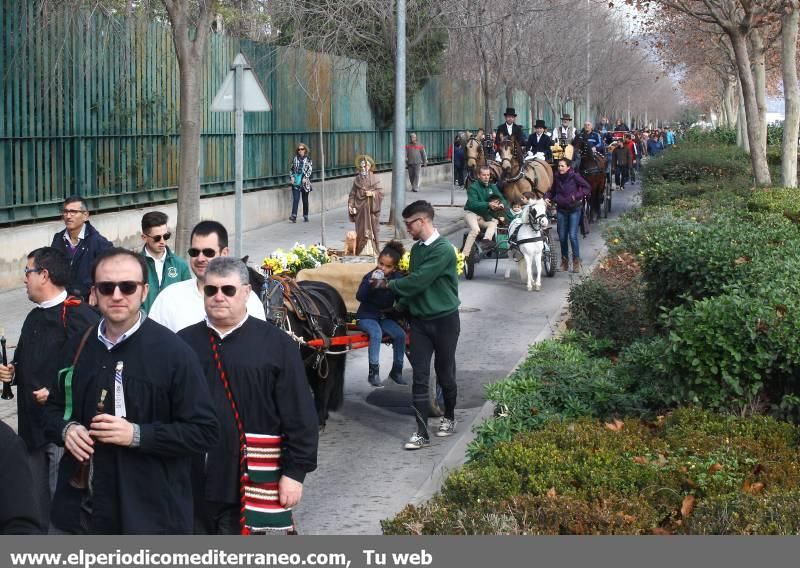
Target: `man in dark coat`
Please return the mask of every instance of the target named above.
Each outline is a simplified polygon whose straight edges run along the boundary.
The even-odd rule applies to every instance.
[[[44,534],[45,526],[40,523],[33,486],[30,481],[32,476],[26,453],[25,444],[6,423],[0,421],[0,453],[3,457],[3,465],[0,469],[0,535]]]
[[[61,465],[51,518],[54,525],[62,531],[75,533],[84,530],[97,534],[190,534],[193,527],[191,467],[193,457],[204,452],[217,441],[219,426],[199,363],[191,349],[167,329],[144,316],[141,307],[147,295],[147,266],[142,256],[126,249],[112,248],[99,257],[94,268],[92,293],[104,318],[84,336],[85,345],[78,347],[73,377],[65,377],[63,386],[50,395],[46,408],[47,435],[51,440],[63,443],[67,451]],[[77,472],[79,464],[92,459],[91,492],[81,491],[68,482]],[[80,512],[89,505],[88,519],[83,519]]]
[[[545,161],[552,162],[552,153],[551,146],[553,145],[552,140],[545,132],[546,129],[545,120],[536,120],[534,127],[534,132],[529,137],[527,143],[528,151],[535,156],[538,154],[542,154]]]
[[[317,468],[318,420],[298,347],[286,334],[274,326],[247,315],[247,300],[251,290],[247,268],[241,261],[230,257],[216,257],[209,262],[205,275],[204,298],[207,320],[180,330],[179,335],[196,353],[205,372],[205,378],[220,423],[221,435],[206,457],[195,463],[195,531],[202,534],[246,534],[251,532],[286,531],[293,529],[291,509],[300,502],[305,475]]]
[[[89,300],[89,291],[92,285],[91,276],[91,271],[94,261],[102,251],[112,247],[111,243],[94,228],[89,221],[89,212],[84,200],[78,196],[70,196],[64,202],[62,213],[65,225],[65,229],[55,234],[52,241],[51,246],[64,254],[69,259],[70,279],[67,289],[68,294],[75,296],[85,301]]]
[[[524,137],[522,127],[515,123],[517,115],[513,107],[508,107],[504,114],[505,122],[497,127],[496,132],[496,139],[497,143],[506,139],[515,138],[520,146],[521,148],[524,144]]]
[[[12,363],[7,366],[0,365],[0,381],[13,381],[17,386],[17,404],[19,435],[25,443],[33,475],[31,484],[37,496],[40,524],[45,527],[49,526],[50,504],[55,490],[59,464],[64,450],[44,437],[44,407],[58,374],[60,359],[58,355],[69,341],[74,341],[99,320],[97,312],[76,298],[67,296],[65,289],[69,276],[68,260],[60,252],[51,247],[42,247],[29,253],[25,273],[25,285],[29,300],[37,305],[25,319]]]

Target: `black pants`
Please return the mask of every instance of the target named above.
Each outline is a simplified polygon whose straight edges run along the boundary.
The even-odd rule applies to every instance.
[[[629,167],[627,166],[618,165],[615,172],[615,182],[617,186],[624,187],[628,181]]]
[[[202,505],[196,504],[195,511],[194,530],[196,534],[219,535],[239,535],[241,531],[239,519],[240,519],[240,505],[207,501],[205,501]]]
[[[456,349],[460,332],[460,318],[457,310],[450,314],[439,318],[426,320],[416,319],[411,320],[410,357],[413,373],[412,398],[416,416],[418,432],[429,439],[427,424],[430,412],[429,399],[430,366],[432,357],[437,380],[442,389],[445,407],[445,417],[453,420],[457,396],[456,371]]]
[[[293,196],[291,217],[296,217],[297,215],[299,202],[302,198],[303,212],[303,216],[308,218],[309,210],[309,192],[305,191],[298,186],[292,186],[292,198]]]

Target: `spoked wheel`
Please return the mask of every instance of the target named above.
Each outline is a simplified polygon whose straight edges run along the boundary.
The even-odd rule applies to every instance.
[[[552,277],[555,275],[557,263],[557,255],[554,251],[554,246],[552,242],[551,233],[550,229],[543,232],[543,241],[544,245],[542,253],[542,265],[545,273],[548,277]]]
[[[475,244],[473,246],[467,255],[465,259],[465,276],[467,280],[472,280],[474,276],[474,269],[475,267],[477,250]]]
[[[603,213],[603,218],[608,218],[611,208],[611,204],[613,188],[611,184],[607,183],[604,188]]]

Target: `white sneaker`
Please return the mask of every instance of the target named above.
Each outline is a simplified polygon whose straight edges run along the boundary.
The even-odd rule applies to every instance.
[[[426,438],[419,433],[415,432],[404,445],[404,448],[408,450],[415,450],[430,446],[430,440]]]
[[[450,436],[456,433],[456,428],[457,422],[455,419],[451,420],[443,417],[441,419],[439,428],[435,435],[438,437],[443,437]]]

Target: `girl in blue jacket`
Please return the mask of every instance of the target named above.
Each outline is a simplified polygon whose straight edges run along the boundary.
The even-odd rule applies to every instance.
[[[377,267],[365,275],[356,294],[356,299],[361,303],[356,314],[358,328],[369,335],[368,359],[369,363],[368,381],[373,387],[380,388],[382,384],[379,374],[379,355],[383,334],[391,336],[393,348],[393,363],[389,378],[401,385],[407,384],[402,375],[403,361],[405,353],[405,331],[398,323],[389,317],[396,300],[395,294],[387,287],[375,288],[373,282],[384,279],[393,280],[402,277],[398,269],[399,262],[405,252],[403,245],[396,241],[391,241],[385,245],[378,258]]]

